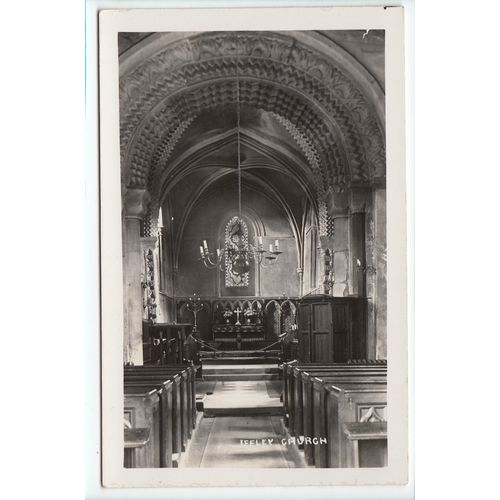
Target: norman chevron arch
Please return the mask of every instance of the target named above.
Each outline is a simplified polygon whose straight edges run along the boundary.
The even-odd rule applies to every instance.
[[[234,103],[234,76],[237,55],[242,82],[242,102],[278,114],[307,136],[319,155],[323,175],[334,188],[342,190],[351,184],[368,184],[385,176],[385,146],[383,138],[383,92],[366,69],[335,44],[316,33],[240,33],[237,53],[234,33],[157,34],[147,38],[122,56],[120,85],[121,93],[121,147],[125,186],[146,186],[165,165],[183,132],[203,109]]]

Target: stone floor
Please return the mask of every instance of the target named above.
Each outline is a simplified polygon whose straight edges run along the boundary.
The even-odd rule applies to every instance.
[[[239,416],[262,415],[281,415],[283,412],[283,406],[280,401],[281,381],[218,381],[213,388],[212,394],[207,395],[204,402],[204,416]]]
[[[280,415],[272,415],[276,407],[280,407],[281,381],[236,381],[227,382],[202,383],[197,385],[197,395],[200,396],[204,391],[213,393],[205,396],[204,405],[210,408],[226,409],[228,414],[222,413],[213,417],[199,414],[197,427],[179,466],[186,468],[289,468],[305,467],[303,459],[295,444],[288,443]],[[263,414],[254,414],[257,407]]]

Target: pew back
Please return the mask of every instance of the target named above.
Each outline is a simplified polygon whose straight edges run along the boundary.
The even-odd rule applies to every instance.
[[[160,433],[160,395],[163,389],[159,389],[140,387],[125,387],[124,408],[124,416],[131,424],[133,428],[150,428],[150,439],[144,446],[136,450],[137,463],[144,467],[160,467],[161,448]]]
[[[326,398],[326,414],[328,449],[328,456],[327,461],[328,467],[348,467],[346,437],[342,427],[344,423],[374,421],[385,421],[386,417],[387,397],[387,383],[375,383],[351,384],[343,382],[325,386]]]
[[[125,394],[129,393],[134,390],[147,389],[157,389],[160,399],[160,413],[159,417],[160,421],[159,437],[160,441],[160,467],[172,467],[172,455],[179,447],[180,437],[180,429],[177,429],[174,424],[173,383],[171,380],[164,380],[155,382],[124,380],[124,390]]]
[[[165,373],[158,375],[136,374],[137,373],[130,374],[126,373],[124,376],[125,383],[129,385],[143,385],[147,384],[157,386],[162,384],[167,381],[171,382],[173,386],[172,393],[172,422],[173,444],[173,453],[179,453],[184,450],[187,444],[188,434],[188,417],[187,394],[187,385],[181,374],[175,373],[169,374]]]

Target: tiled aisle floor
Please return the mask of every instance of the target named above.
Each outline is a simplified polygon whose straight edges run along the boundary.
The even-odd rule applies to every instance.
[[[250,417],[226,417],[202,418],[191,444],[183,467],[222,468],[292,468],[297,467],[294,455],[287,445],[282,445],[281,440],[284,436],[279,433],[279,417],[265,416],[254,416]],[[260,444],[250,444],[250,440],[255,440]],[[267,440],[262,445],[262,439]]]
[[[282,409],[282,404],[279,398],[281,394],[277,391],[268,390],[269,381],[226,381],[222,382],[217,382],[213,390],[213,394],[206,396],[204,405],[207,412],[230,415],[232,410],[236,410],[236,413],[233,412],[232,416],[249,415],[260,411],[263,415],[279,414]]]
[[[243,416],[217,416],[213,418],[202,417],[199,422],[187,451],[181,463],[181,467],[196,468],[294,468],[304,466],[296,447],[286,441],[281,422],[281,416],[261,415]],[[220,406],[250,408],[254,405],[264,406],[270,404],[269,400],[279,403],[279,392],[277,383],[253,381],[220,383],[215,384],[213,396],[207,396]]]

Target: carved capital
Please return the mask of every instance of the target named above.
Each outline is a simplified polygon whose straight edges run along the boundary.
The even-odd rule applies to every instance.
[[[335,192],[329,191],[328,196],[328,212],[331,217],[335,217],[347,214],[349,207],[349,198],[347,192]]]
[[[349,190],[349,201],[350,209],[351,213],[367,212],[371,204],[371,189],[367,188],[362,188],[354,187]]]
[[[149,192],[145,189],[127,188],[124,193],[123,198],[124,202],[123,210],[125,219],[142,219],[146,214],[148,205],[150,198]]]

